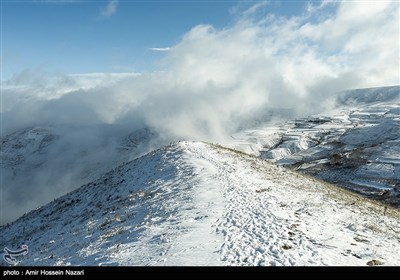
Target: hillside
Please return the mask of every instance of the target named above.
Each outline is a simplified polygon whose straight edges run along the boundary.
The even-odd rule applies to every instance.
[[[25,128],[6,135],[0,138],[1,145],[0,164],[1,184],[0,188],[2,195],[0,209],[1,213],[0,220],[0,225],[14,220],[29,211],[45,204],[77,188],[98,178],[107,172],[123,163],[148,152],[150,148],[150,142],[156,134],[148,129],[140,129],[132,131],[117,126],[105,125],[65,125],[47,125]]]
[[[287,121],[275,121],[267,122],[257,127],[239,132],[232,136],[231,147],[251,153],[278,164],[295,169],[332,183],[367,197],[375,199],[398,208],[400,208],[400,87],[396,86],[375,88],[351,90],[340,93],[331,100],[335,105],[332,110],[319,114]]]
[[[29,245],[29,254],[20,257],[18,265],[365,265],[369,264],[400,265],[400,218],[399,211],[367,200],[317,180],[269,163],[259,158],[214,145],[198,142],[181,142],[162,148],[116,168],[102,177],[46,205],[23,216],[11,224],[0,228],[0,246],[17,249],[22,244]]]

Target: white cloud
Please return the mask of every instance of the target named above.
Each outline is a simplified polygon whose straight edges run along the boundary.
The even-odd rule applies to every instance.
[[[262,1],[253,5],[243,12],[243,15],[246,16],[251,16],[263,9],[267,8],[265,7],[271,4],[269,1]]]
[[[324,7],[325,9],[327,5],[335,5],[340,3],[340,1],[332,0],[323,0],[320,2],[315,2],[309,1],[306,6],[306,12],[311,13],[315,13],[323,9]]]
[[[132,116],[175,137],[192,138],[216,141],[229,134],[245,120],[257,117],[257,112],[264,112],[272,108],[300,107],[306,113],[319,108],[315,104],[324,100],[332,93],[349,88],[380,86],[398,84],[399,54],[399,27],[398,2],[349,2],[345,1],[333,5],[321,5],[314,13],[322,13],[326,7],[330,9],[324,18],[314,18],[312,14],[289,18],[279,18],[268,15],[258,19],[242,17],[235,25],[220,30],[208,25],[195,26],[183,36],[178,44],[170,48],[149,48],[154,51],[167,51],[163,72],[130,77],[112,83],[84,89],[87,98],[86,106],[92,109],[102,122],[113,123],[127,120]],[[32,92],[44,93],[43,86],[37,90],[27,90],[32,97]],[[71,79],[65,79],[59,88],[64,89]],[[47,113],[54,121],[59,111]],[[76,114],[70,118],[76,122]]]
[[[162,48],[156,47],[152,48],[148,48],[149,50],[161,52],[166,52],[171,50],[171,48],[169,47]]]
[[[58,4],[65,4],[76,3],[80,1],[78,0],[38,0],[37,2],[47,3]]]
[[[102,16],[107,18],[113,16],[117,11],[118,4],[118,0],[110,0],[105,7],[101,9],[101,14]]]

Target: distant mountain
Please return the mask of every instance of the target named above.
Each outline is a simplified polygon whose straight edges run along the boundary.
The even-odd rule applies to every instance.
[[[260,156],[265,159],[312,175],[368,197],[376,199],[393,206],[400,207],[400,86],[354,90],[343,92],[334,97],[335,106],[333,110],[325,113],[285,122],[265,123],[255,128],[243,131],[232,136],[231,146]]]
[[[106,125],[92,125],[88,126],[68,125],[32,127],[16,131],[1,138],[0,168],[2,177],[1,187],[3,196],[0,208],[3,214],[1,218],[1,224],[15,219],[23,214],[44,204],[99,177],[119,165],[149,151],[154,143],[152,142],[156,137],[156,133],[146,128],[141,129],[130,132],[118,127]],[[5,213],[8,208],[13,210]]]

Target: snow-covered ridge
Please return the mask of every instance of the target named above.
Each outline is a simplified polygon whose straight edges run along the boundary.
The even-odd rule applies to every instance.
[[[167,146],[116,168],[102,177],[40,208],[25,215],[13,223],[0,228],[0,246],[14,248],[24,244],[29,245],[29,254],[20,258],[19,265],[364,265],[371,264],[400,265],[400,231],[400,214],[398,210],[375,203],[317,180],[269,163],[259,158],[214,145],[197,142],[183,142]]]
[[[381,87],[373,88],[369,88],[348,90],[340,93],[337,98],[337,104],[347,106],[355,106],[371,104],[376,103],[389,103],[391,102],[396,103],[400,102],[400,86],[395,86]]]
[[[253,129],[242,131],[232,136],[230,146],[257,155],[281,165],[289,166],[361,194],[400,208],[400,86],[387,87],[347,91],[339,94],[336,101],[336,107],[332,111],[321,114],[279,123],[267,123]]]

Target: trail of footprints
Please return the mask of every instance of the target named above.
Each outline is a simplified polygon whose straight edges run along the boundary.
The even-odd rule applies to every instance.
[[[296,178],[280,183],[280,176],[285,176],[285,172],[272,165],[264,165],[265,170],[255,172],[251,167],[257,159],[244,158],[243,166],[221,162],[221,152],[229,157],[229,153],[215,149],[204,153],[202,148],[196,149],[196,145],[190,145],[187,149],[192,149],[194,154],[211,163],[217,170],[216,175],[224,191],[227,207],[224,217],[217,222],[216,232],[224,236],[224,242],[221,246],[220,251],[221,260],[231,265],[319,265],[346,264],[346,258],[353,258],[360,261],[359,264],[367,265],[368,260],[373,266],[384,262],[373,259],[380,256],[366,246],[370,241],[361,234],[368,229],[358,223],[358,227],[345,227],[342,223],[351,223],[360,216],[360,209],[345,209],[346,202],[340,202],[327,198],[311,186],[311,180],[308,186],[296,186]],[[345,236],[344,243],[353,238],[353,243],[340,244],[341,235]],[[290,201],[288,196],[288,192],[286,188],[290,188]],[[343,214],[337,213],[344,210]]]

